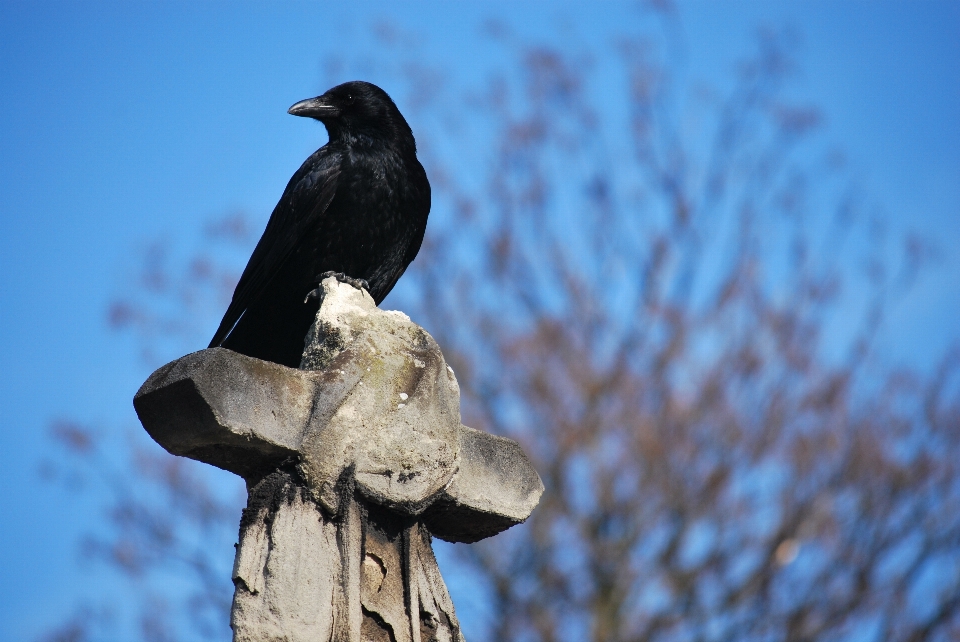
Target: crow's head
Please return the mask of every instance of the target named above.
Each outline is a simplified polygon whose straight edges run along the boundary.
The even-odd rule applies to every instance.
[[[392,100],[383,90],[373,84],[361,81],[352,81],[337,86],[317,97],[301,101],[293,105],[287,112],[293,115],[314,118],[325,125],[331,140],[352,143],[367,141],[373,142],[378,141],[413,144],[413,137],[410,128]]]

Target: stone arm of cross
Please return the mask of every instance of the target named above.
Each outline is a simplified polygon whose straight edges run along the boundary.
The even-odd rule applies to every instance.
[[[258,360],[221,348],[213,348],[189,354],[157,370],[143,385],[133,401],[147,433],[170,453],[198,460],[238,474],[252,483],[287,461],[305,457],[305,438],[310,438],[310,426],[327,421],[369,373],[350,358],[323,371],[298,370]],[[420,518],[435,537],[454,542],[473,542],[498,533],[525,520],[536,505],[543,489],[541,480],[519,445],[515,441],[459,425],[449,451],[459,452],[448,480],[441,476],[442,486],[424,501]]]

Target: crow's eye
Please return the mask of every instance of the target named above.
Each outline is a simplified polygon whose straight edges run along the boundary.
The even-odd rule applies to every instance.
[[[349,94],[345,97],[345,101],[344,101],[346,105],[352,105],[354,102],[354,96],[351,94]]]

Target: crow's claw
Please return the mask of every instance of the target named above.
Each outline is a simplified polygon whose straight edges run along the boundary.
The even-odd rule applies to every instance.
[[[344,273],[329,271],[323,273],[316,277],[318,283],[329,277],[335,277],[339,282],[348,284],[357,289],[365,290],[369,292],[369,283],[364,279],[355,279],[345,275]]]
[[[323,295],[322,288],[316,288],[308,292],[304,300],[304,304],[311,300],[321,300]]]

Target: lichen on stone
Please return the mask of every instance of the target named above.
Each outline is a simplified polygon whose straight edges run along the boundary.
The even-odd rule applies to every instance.
[[[343,350],[347,346],[340,328],[325,320],[319,320],[311,326],[305,341],[306,346],[300,366],[301,370],[324,370]]]

